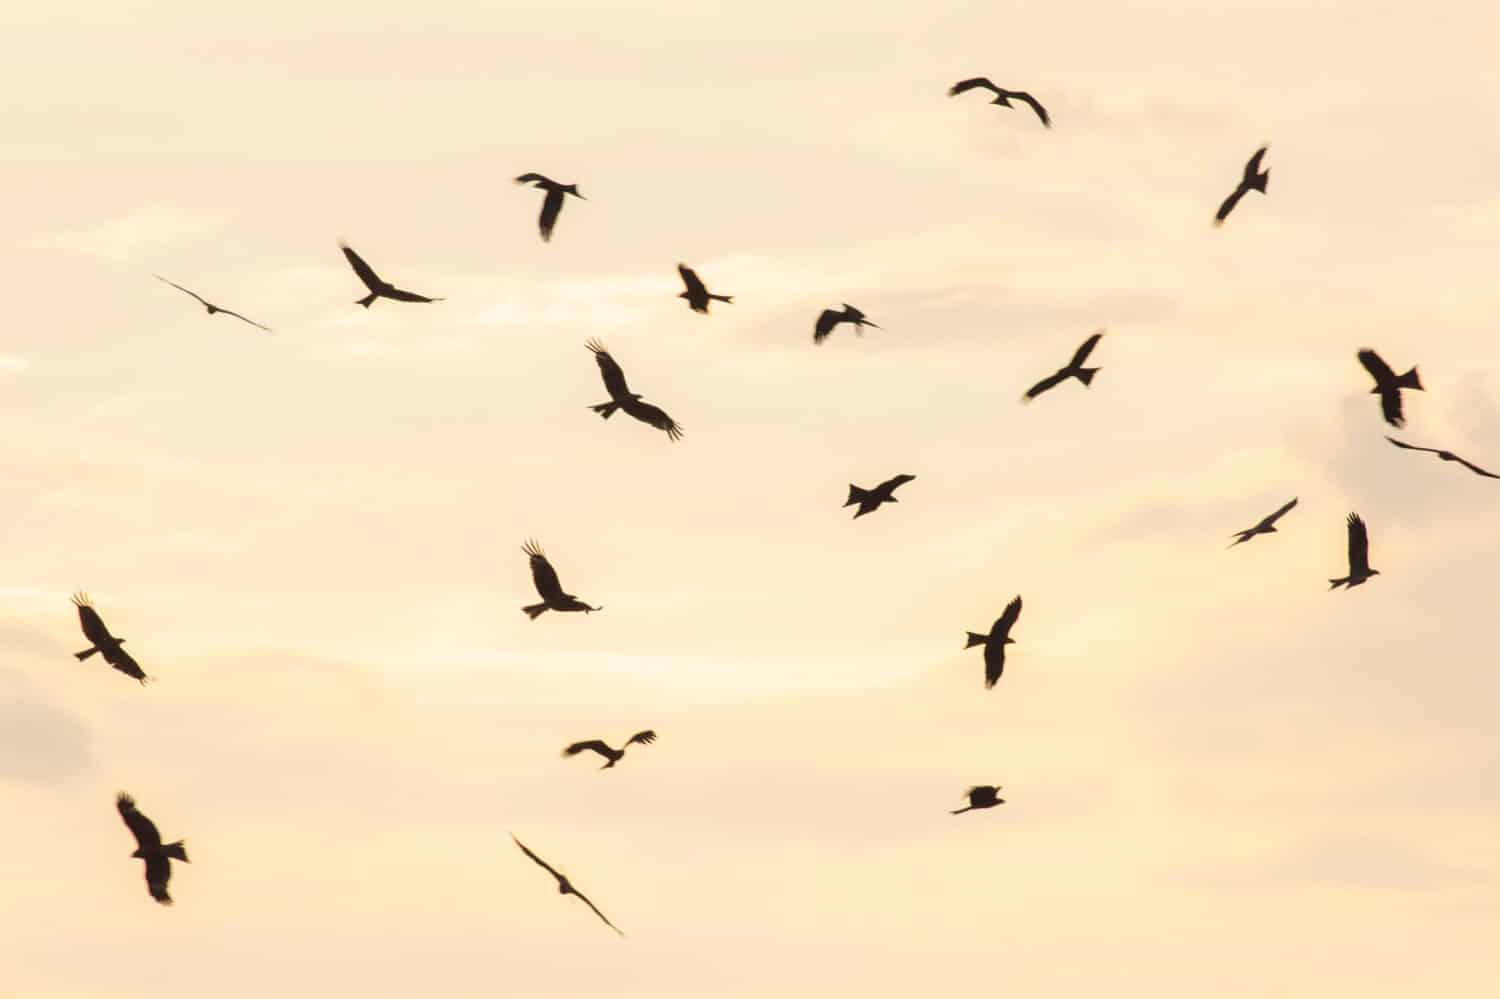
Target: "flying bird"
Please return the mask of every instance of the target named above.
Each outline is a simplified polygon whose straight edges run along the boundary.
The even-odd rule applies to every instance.
[[[1266,194],[1269,175],[1269,170],[1260,170],[1260,164],[1269,146],[1264,146],[1257,150],[1245,165],[1242,178],[1233,192],[1223,201],[1216,214],[1214,222],[1215,226],[1221,226],[1244,195],[1252,189]]]
[[[988,635],[968,632],[965,649],[980,645],[984,645],[984,659],[986,667],[985,689],[993,688],[1003,672],[1005,658],[1005,645],[1015,643],[1008,635],[1016,622],[1022,609],[1022,598],[1018,595],[1005,608],[1002,614],[994,623]]]
[[[1500,476],[1486,471],[1449,451],[1411,445],[1386,436],[1387,440],[1398,448],[1431,453],[1436,455],[1444,461],[1455,461],[1477,474],[1481,476],[1492,478],[1500,478]]]
[[[270,328],[256,322],[235,311],[223,308],[209,302],[196,293],[159,275],[153,275],[159,280],[194,298],[203,305],[209,315],[220,313],[232,316],[260,329],[269,332]]]
[[[89,648],[74,654],[79,661],[85,661],[97,652],[114,668],[144,685],[154,679],[147,675],[129,653],[122,648],[126,639],[113,636],[85,593],[75,593],[71,599],[77,608],[82,632],[91,644]]]
[[[1330,589],[1335,589],[1342,585],[1351,588],[1365,583],[1371,576],[1380,574],[1379,570],[1370,568],[1368,557],[1368,536],[1366,526],[1357,513],[1349,513],[1347,520],[1349,573],[1346,577],[1329,580],[1331,584]]]
[[[853,484],[849,484],[849,495],[844,507],[858,503],[859,507],[852,519],[856,519],[875,510],[883,504],[889,502],[893,503],[898,501],[893,492],[902,485],[915,479],[914,475],[900,474],[885,481],[872,489],[864,489]]]
[[[151,897],[163,905],[172,905],[173,901],[168,892],[172,858],[189,863],[185,848],[185,841],[180,840],[164,845],[156,825],[137,809],[133,798],[124,791],[117,794],[117,810],[137,841],[137,848],[130,857],[144,860],[145,877]]]
[[[579,192],[576,184],[563,185],[537,173],[527,173],[515,178],[515,182],[524,185],[529,184],[546,192],[539,218],[539,230],[543,241],[550,241],[566,195],[571,194],[587,201]]]
[[[355,303],[367,308],[378,298],[386,298],[398,301],[424,303],[441,301],[445,299],[428,297],[398,288],[378,276],[374,271],[351,247],[344,243],[340,243],[343,254],[357,275],[371,293]]]
[[[598,754],[607,761],[601,769],[608,769],[613,767],[624,757],[626,749],[633,744],[647,745],[656,741],[658,735],[652,730],[644,730],[630,737],[619,750],[615,750],[599,739],[572,743],[564,749],[562,755],[570,757],[589,749]]]
[[[608,926],[623,937],[625,934],[608,919],[587,896],[577,890],[571,883],[567,877],[560,873],[540,858],[522,843],[512,834],[512,839],[526,856],[549,873],[557,880],[560,894],[564,895],[571,894],[579,898]]]
[[[1399,377],[1373,349],[1366,348],[1358,351],[1357,358],[1377,383],[1370,393],[1380,395],[1382,413],[1386,422],[1398,428],[1404,427],[1405,419],[1402,409],[1401,388],[1423,390],[1415,365]]]
[[[815,343],[821,343],[839,323],[848,322],[853,324],[857,334],[862,335],[862,327],[867,326],[879,329],[878,325],[867,320],[865,314],[857,308],[846,303],[841,310],[825,309],[819,316],[816,322],[813,338]]]
[[[676,297],[685,298],[693,311],[708,314],[710,301],[718,301],[731,304],[734,297],[710,293],[694,270],[679,262],[678,271],[687,289]]]
[[[953,85],[947,93],[950,97],[959,95],[974,89],[983,89],[992,92],[996,97],[989,103],[1010,108],[1012,98],[1030,106],[1038,116],[1043,125],[1050,128],[1050,117],[1041,104],[1028,93],[1020,91],[1012,91],[999,87],[985,77],[977,77],[961,81]]]
[[[1235,533],[1236,540],[1230,544],[1230,548],[1249,540],[1258,534],[1274,533],[1278,529],[1273,525],[1284,515],[1297,505],[1299,499],[1295,498],[1265,517],[1252,527]]]
[[[1089,368],[1082,366],[1105,333],[1102,329],[1094,333],[1078,347],[1069,363],[1064,367],[1033,385],[1025,394],[1022,401],[1028,402],[1060,384],[1070,378],[1078,378],[1087,388],[1100,367]]]
[[[523,607],[523,611],[533,620],[546,610],[565,612],[581,611],[586,613],[602,610],[602,607],[593,607],[583,602],[573,595],[563,591],[556,572],[535,540],[529,540],[522,548],[529,557],[529,563],[535,586],[543,602]]]
[[[594,355],[606,388],[611,398],[610,402],[594,405],[589,408],[606,420],[618,409],[635,419],[665,432],[670,440],[676,441],[682,437],[682,429],[666,412],[654,405],[644,402],[639,394],[630,391],[621,368],[597,339],[591,339],[585,344]]]
[[[952,810],[950,814],[957,815],[972,810],[990,808],[1006,802],[997,796],[1002,786],[972,786],[966,793],[969,804],[965,807],[957,810]]]

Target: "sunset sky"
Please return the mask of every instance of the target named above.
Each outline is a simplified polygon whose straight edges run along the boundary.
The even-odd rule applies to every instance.
[[[0,481],[0,993],[33,999],[868,997],[1489,999],[1500,980],[1500,676],[1491,644],[1500,560],[1500,483],[1386,443],[1385,432],[1500,470],[1500,10],[1489,0],[967,3],[268,2],[230,7],[179,2],[14,4],[1,11],[6,311],[0,361],[7,472]],[[153,904],[112,799],[123,788],[194,861],[174,868],[172,909]],[[586,409],[607,398],[584,340],[600,337],[638,390],[682,423],[684,440]],[[80,650],[71,592],[84,589],[156,683],[143,689]],[[1385,426],[1356,350],[1422,371],[1404,433]],[[522,615],[536,596],[520,545],[534,536],[593,615]],[[1002,681],[986,692],[980,651],[961,647],[1019,593],[1026,601]],[[362,308],[340,238],[394,283],[447,301]],[[1099,376],[1021,405],[1018,397],[1100,327]],[[1056,126],[945,89],[974,74],[1037,95]],[[661,737],[606,773],[559,748],[650,727]],[[547,245],[535,231],[542,193],[510,182],[528,170],[580,185]],[[511,831],[568,874],[629,937],[620,940],[513,848]],[[1368,521],[1375,580],[1341,593],[1348,511]],[[1262,143],[1271,180],[1215,231],[1212,214]],[[851,523],[847,487],[913,473],[894,505]],[[883,328],[811,344],[815,315],[849,301]],[[678,260],[736,301],[696,316],[679,298]],[[1230,535],[1297,496],[1279,532],[1226,552]],[[204,312],[155,273],[275,328],[272,334]],[[975,783],[1003,783],[1004,807],[950,817]]]

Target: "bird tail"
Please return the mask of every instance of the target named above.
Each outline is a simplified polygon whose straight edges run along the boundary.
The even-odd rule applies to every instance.
[[[1249,187],[1264,194],[1267,192],[1269,174],[1269,170],[1267,169],[1258,173],[1249,183]]]
[[[1330,590],[1339,588],[1341,585],[1346,586],[1350,583],[1350,576],[1337,579],[1330,579]]]
[[[957,810],[950,811],[950,814],[955,815],[964,813],[973,809],[974,806],[967,806]]]
[[[611,401],[611,402],[595,405],[588,408],[597,413],[604,419],[608,419],[621,405],[617,402]]]
[[[1086,386],[1090,385],[1095,375],[1101,369],[1097,367],[1092,368],[1079,368],[1075,373],[1077,378]]]
[[[983,645],[987,643],[988,639],[986,635],[970,632],[966,632],[967,638],[965,649],[971,648],[979,645]]]
[[[723,302],[726,303],[733,303],[733,296],[713,294],[711,292],[708,296],[710,300]]]
[[[525,606],[521,609],[527,614],[528,618],[534,620],[542,613],[548,609],[546,602]]]
[[[1417,368],[1415,366],[1396,379],[1396,385],[1401,388],[1424,390],[1420,382]]]
[[[98,647],[94,646],[82,651],[74,653],[76,659],[82,662],[100,651]]]
[[[868,491],[852,484],[849,485],[849,496],[843,507],[863,502],[869,495]]]
[[[185,840],[179,840],[162,847],[162,855],[184,862],[190,862],[185,849]]]
[[[356,303],[368,309],[370,306],[379,296],[373,293],[372,293],[357,301]]]

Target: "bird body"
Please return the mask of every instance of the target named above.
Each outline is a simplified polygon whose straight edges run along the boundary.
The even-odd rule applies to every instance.
[[[1387,440],[1398,448],[1409,450],[1431,453],[1437,456],[1442,460],[1456,462],[1483,477],[1500,478],[1497,474],[1491,473],[1449,451],[1412,445],[1387,436]]]
[[[1215,226],[1221,226],[1244,195],[1253,190],[1264,194],[1267,190],[1269,171],[1260,169],[1260,165],[1269,146],[1263,146],[1249,159],[1244,168],[1242,178],[1232,193],[1224,200],[1216,213],[1214,222]]]
[[[1274,533],[1278,529],[1273,525],[1284,515],[1297,505],[1298,499],[1294,497],[1291,501],[1285,504],[1276,511],[1268,515],[1251,528],[1235,532],[1236,540],[1228,547],[1232,547],[1249,540],[1258,534]]]
[[[594,355],[610,398],[610,402],[593,405],[589,408],[607,420],[617,409],[639,421],[665,432],[670,440],[676,441],[682,438],[682,429],[664,410],[643,400],[639,394],[630,391],[622,369],[597,339],[591,339],[585,344]]]
[[[867,320],[866,315],[856,307],[844,303],[841,310],[825,309],[816,320],[813,338],[815,344],[819,344],[828,337],[838,324],[848,322],[854,325],[856,334],[862,335],[862,327],[867,326],[879,329],[878,325]]]
[[[902,485],[915,479],[915,475],[901,474],[888,479],[872,489],[867,490],[850,483],[849,494],[844,508],[858,503],[859,507],[852,519],[856,519],[875,510],[885,503],[898,501],[893,492]]]
[[[136,839],[137,848],[130,856],[144,861],[146,879],[150,896],[162,905],[172,905],[173,901],[168,892],[168,883],[171,872],[171,859],[188,862],[184,840],[179,840],[165,845],[155,824],[138,810],[132,797],[123,791],[117,794],[117,810]]]
[[[159,280],[194,298],[203,305],[210,316],[220,313],[234,317],[265,331],[270,332],[270,328],[256,322],[232,310],[221,308],[208,301],[198,294],[159,275],[153,275]]]
[[[592,740],[573,743],[563,749],[562,756],[570,757],[584,751],[593,751],[605,759],[606,763],[600,769],[611,769],[624,757],[626,749],[633,744],[648,745],[656,741],[657,735],[653,730],[644,730],[630,737],[619,750],[613,749],[601,740]]]
[[[567,877],[559,872],[544,861],[512,834],[512,839],[526,856],[549,873],[557,880],[559,894],[565,895],[572,894],[584,902],[598,917],[603,922],[622,936],[625,934],[609,920],[594,904],[589,898],[575,888]]]
[[[545,611],[572,612],[580,611],[587,613],[604,609],[586,604],[573,595],[564,592],[556,572],[537,543],[531,539],[522,548],[529,558],[529,563],[535,586],[543,602],[523,607],[523,611],[533,620]]]
[[[1070,378],[1076,378],[1088,388],[1099,368],[1083,367],[1085,362],[1104,334],[1103,329],[1094,333],[1080,345],[1067,365],[1033,385],[1024,395],[1022,401],[1028,402],[1055,387]]]
[[[580,193],[576,184],[561,184],[543,175],[536,173],[527,173],[515,178],[515,183],[533,186],[546,192],[539,218],[539,230],[542,240],[550,242],[552,235],[566,196],[570,194],[581,199],[587,200]]]
[[[1031,107],[1045,127],[1051,128],[1050,117],[1044,107],[1027,92],[1009,90],[998,86],[985,77],[976,77],[957,82],[947,91],[950,97],[959,95],[974,89],[984,89],[995,95],[990,103],[1010,108],[1012,99],[1017,100]]]
[[[687,289],[676,296],[687,300],[692,310],[699,313],[708,314],[710,301],[719,301],[728,304],[733,302],[733,296],[720,295],[709,292],[694,270],[679,262],[678,271]]]
[[[378,298],[387,298],[392,300],[419,303],[429,303],[443,300],[422,295],[401,289],[379,277],[376,273],[360,255],[345,243],[339,243],[340,247],[347,261],[370,293],[355,303],[367,308]]]
[[[1006,802],[997,795],[1003,786],[972,786],[966,793],[968,805],[957,810],[952,810],[949,814],[958,815],[972,810],[990,808]]]
[[[1016,596],[1005,608],[1002,614],[994,623],[988,634],[968,632],[965,649],[984,645],[984,659],[986,667],[985,684],[986,689],[993,688],[1003,672],[1005,660],[1005,646],[1015,641],[1008,635],[1017,621],[1022,608],[1022,597]]]
[[[1349,572],[1346,577],[1330,579],[1330,589],[1336,589],[1341,586],[1351,588],[1364,584],[1371,576],[1380,574],[1379,570],[1370,568],[1368,556],[1369,543],[1366,525],[1357,513],[1350,513],[1347,518],[1348,552]]]
[[[77,593],[70,598],[77,608],[81,629],[91,644],[89,648],[73,654],[81,662],[98,653],[114,668],[144,685],[151,681],[131,655],[123,649],[124,639],[113,636],[89,600],[87,594]]]
[[[1414,366],[1398,377],[1389,365],[1372,349],[1365,348],[1358,351],[1357,358],[1376,382],[1370,393],[1380,395],[1382,414],[1387,423],[1398,428],[1403,427],[1405,422],[1402,405],[1401,389],[1424,390],[1419,378],[1418,369]]]

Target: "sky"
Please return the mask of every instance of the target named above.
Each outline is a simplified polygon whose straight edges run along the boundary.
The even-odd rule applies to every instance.
[[[1490,997],[1500,979],[1500,682],[1487,641],[1500,548],[1500,484],[1388,443],[1358,348],[1422,373],[1402,438],[1500,469],[1496,247],[1500,232],[1500,14],[1492,3],[944,3],[268,3],[249,8],[173,3],[18,5],[1,11],[6,302],[0,380],[8,453],[0,489],[0,883],[4,990],[29,999],[480,996],[619,997],[981,996]],[[151,902],[112,797],[121,789],[188,851],[167,909]],[[586,409],[604,399],[590,337],[685,428],[682,440]],[[68,595],[82,589],[157,682],[145,688],[74,651],[84,646]],[[593,615],[522,615],[535,597],[521,543],[534,536]],[[1025,602],[1002,680],[986,692],[980,652],[961,647],[1019,593]],[[447,300],[363,308],[340,238],[396,284]],[[1038,96],[1056,126],[945,89],[974,74]],[[535,232],[541,193],[510,183],[530,170],[580,185],[548,245]],[[605,773],[560,747],[650,727],[661,737]],[[1018,403],[1096,328],[1098,378]],[[1338,594],[1350,510],[1368,521],[1375,580]],[[620,940],[513,848],[511,832],[568,874],[629,937]],[[1271,181],[1215,231],[1211,214],[1263,142]],[[894,505],[851,523],[847,487],[913,474]],[[810,342],[820,309],[854,303],[882,328]],[[736,301],[696,316],[677,297],[679,260]],[[1226,551],[1230,535],[1297,496],[1278,533]],[[275,328],[271,334],[204,312],[155,273]],[[1006,805],[953,818],[966,786],[1002,783]]]

